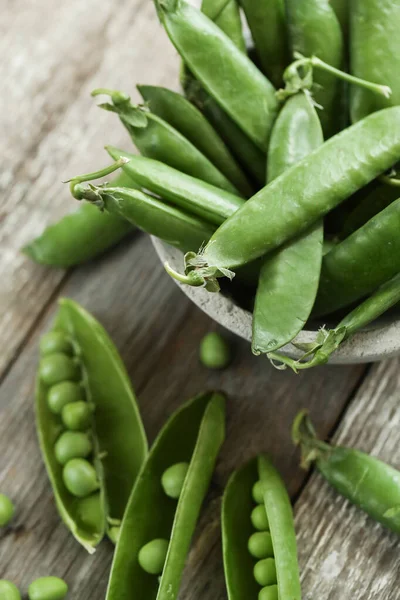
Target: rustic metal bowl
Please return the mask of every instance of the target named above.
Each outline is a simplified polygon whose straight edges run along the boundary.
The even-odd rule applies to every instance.
[[[340,347],[332,356],[330,360],[330,364],[340,364],[363,363],[381,360],[400,354],[400,314],[396,311],[382,317],[363,330],[357,333],[344,343]],[[210,317],[225,328],[250,342],[251,338],[251,326],[252,316],[250,312],[240,307],[230,298],[221,293],[210,293],[203,289],[180,284],[176,282],[186,296],[190,299]],[[175,269],[182,272],[183,268],[183,257],[182,253],[156,238],[152,237],[152,242],[162,263],[167,262]],[[315,338],[318,327],[317,324],[314,330],[311,325],[310,329],[304,330],[297,336],[296,341],[301,342],[312,342]],[[291,358],[299,358],[300,352],[291,343],[281,349]]]

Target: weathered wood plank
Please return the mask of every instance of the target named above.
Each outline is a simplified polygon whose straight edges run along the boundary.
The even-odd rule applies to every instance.
[[[0,377],[65,275],[61,270],[54,271],[34,265],[20,253],[20,248],[42,231],[44,227],[75,207],[67,189],[60,181],[73,175],[89,171],[110,161],[102,148],[107,142],[131,148],[127,135],[114,116],[97,109],[90,93],[95,87],[104,86],[124,89],[138,99],[134,86],[136,82],[176,85],[179,65],[172,47],[158,23],[153,4],[148,0],[105,2],[71,0],[66,4],[40,0],[34,3],[7,3],[2,16],[0,43],[3,49],[0,73],[2,92],[0,99],[0,187],[3,199],[0,212],[0,278],[2,282],[0,293],[0,342],[3,349],[0,358]]]
[[[400,581],[399,538],[375,522],[340,496],[317,473],[313,475],[296,505],[299,550],[305,600],[320,598],[328,600],[395,600],[399,597]],[[400,469],[400,382],[399,369],[400,363],[398,359],[375,366],[359,390],[333,439],[336,444],[357,448],[370,453]]]
[[[363,367],[340,368],[331,367],[304,374],[300,377],[274,370],[265,360],[252,357],[247,343],[234,339],[235,359],[230,368],[222,372],[212,372],[199,365],[197,353],[200,338],[215,325],[190,303],[164,272],[147,237],[139,236],[130,243],[126,243],[97,264],[77,269],[71,276],[63,293],[74,298],[92,311],[107,328],[120,350],[136,388],[147,432],[151,441],[163,422],[182,401],[205,388],[221,388],[229,394],[227,409],[227,436],[190,558],[181,597],[192,600],[202,599],[210,584],[214,598],[224,598],[224,589],[219,542],[219,497],[230,471],[256,452],[269,450],[289,483],[292,494],[297,492],[305,476],[297,467],[295,454],[288,438],[289,425],[297,410],[305,405],[316,411],[324,400],[318,423],[325,435],[329,432],[363,372]],[[39,335],[47,328],[54,309],[52,305],[0,387],[0,489],[15,499],[18,509],[16,528],[2,534],[0,546],[0,577],[13,578],[23,589],[35,576],[54,574],[65,577],[71,585],[71,596],[77,600],[89,597],[103,597],[112,553],[112,546],[105,542],[94,557],[90,557],[75,543],[58,518],[37,445],[33,417],[33,385],[37,362],[37,344]]]

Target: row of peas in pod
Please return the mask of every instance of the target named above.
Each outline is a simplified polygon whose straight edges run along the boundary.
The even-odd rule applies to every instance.
[[[94,318],[76,303],[68,299],[62,299],[53,329],[43,337],[40,343],[40,362],[37,381],[36,398],[37,431],[42,452],[60,515],[75,537],[89,552],[93,552],[105,533],[115,541],[132,486],[147,454],[147,443],[133,391],[121,359],[106,332]]]

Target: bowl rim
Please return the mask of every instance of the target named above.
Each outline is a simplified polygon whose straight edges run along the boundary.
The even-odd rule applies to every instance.
[[[329,364],[349,364],[373,362],[400,355],[400,318],[376,327],[360,331],[344,342],[330,358]],[[220,293],[212,294],[201,288],[190,287],[174,280],[188,298],[212,319],[230,331],[251,343],[251,326],[252,316],[250,312],[238,306],[228,297]],[[164,264],[167,260],[174,269],[183,270],[183,253],[160,239],[151,236],[153,245],[160,260]],[[314,342],[317,332],[310,330],[302,330],[295,339],[299,343]],[[292,358],[300,358],[301,352],[291,343],[280,349]]]

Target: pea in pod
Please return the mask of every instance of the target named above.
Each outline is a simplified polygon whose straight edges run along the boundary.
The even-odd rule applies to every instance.
[[[391,466],[365,453],[355,449],[331,445],[317,438],[316,432],[306,411],[302,411],[297,416],[293,424],[292,433],[293,442],[301,447],[302,455],[302,467],[307,468],[314,463],[321,474],[337,491],[375,520],[396,533],[400,535],[400,472]]]
[[[289,61],[288,39],[285,9],[285,0],[259,0],[255,2],[251,0],[240,0],[240,3],[245,13],[251,32],[257,55],[263,70],[272,83],[277,87],[281,86],[283,72]]]
[[[122,92],[104,89],[97,89],[92,92],[93,96],[104,94],[110,96],[111,103],[103,103],[98,106],[119,115],[121,121],[127,129],[135,145],[143,155],[160,161],[222,189],[235,193],[239,193],[235,186],[230,182],[204,154],[176,129],[143,106],[136,106],[132,104],[128,95]]]
[[[147,453],[147,444],[135,397],[122,361],[114,345],[101,325],[77,303],[69,299],[62,299],[52,331],[46,335],[41,345],[42,356],[36,387],[36,411],[37,431],[43,458],[54,493],[58,510],[62,519],[74,536],[91,554],[113,523],[121,520],[133,485]],[[68,400],[78,400],[63,406],[62,410],[78,404],[90,407],[90,420],[80,421],[85,431],[80,434],[65,440],[67,432],[58,408],[56,413],[49,407],[48,400],[53,385],[60,385],[61,381],[73,379],[77,396],[64,389],[58,394],[66,393]],[[74,429],[80,429],[79,422],[83,415],[74,413]],[[71,365],[78,370],[79,377],[75,377],[76,370],[66,371],[63,365]],[[54,367],[54,357],[64,357],[61,370],[57,360]],[[70,347],[70,353],[65,355],[66,344]]]
[[[317,294],[322,257],[323,231],[322,222],[317,222],[311,229],[265,258],[260,273],[253,314],[252,339],[252,349],[254,354],[258,354],[271,352],[291,341],[303,327],[310,315]],[[287,100],[277,119],[272,133],[268,158],[268,176],[270,182],[323,143],[323,135],[318,116],[307,93],[300,92]]]
[[[83,263],[96,257],[115,245],[133,231],[133,227],[126,221],[114,215],[101,213],[91,206],[85,204],[80,207],[78,211],[63,217],[57,222],[47,227],[41,235],[23,247],[22,251],[34,261],[44,265],[66,268]],[[112,183],[112,185],[132,188],[136,185],[125,173],[121,173]]]
[[[169,89],[155,86],[139,85],[138,89],[143,98],[147,102],[152,113],[165,121],[187,139],[222,172],[242,194],[247,197],[252,196],[252,188],[245,175],[225,144],[211,125],[198,109],[183,96]]]
[[[398,234],[400,222],[400,198],[399,198],[340,243],[335,246],[323,259],[319,289],[313,314],[320,315],[327,314],[352,303],[371,293],[384,283],[397,274],[400,270],[400,239]]]
[[[382,82],[390,86],[393,94],[385,99],[375,95],[370,91],[364,88],[351,88],[350,107],[352,122],[357,121],[374,111],[400,104],[400,83],[398,75],[400,67],[400,59],[398,39],[398,33],[400,26],[400,5],[398,1],[386,0],[355,0],[351,3],[350,22],[350,61],[352,74],[378,83]]]
[[[212,475],[217,455],[224,438],[224,397],[219,393],[212,392],[202,394],[185,404],[172,415],[156,439],[134,487],[125,513],[111,571],[106,600],[117,600],[134,596],[138,600],[167,600],[177,598],[183,569],[198,515]],[[164,473],[182,462],[188,465],[184,479],[180,478],[180,492],[178,500],[167,494],[169,487],[164,488],[166,481]],[[155,574],[160,574],[159,580]]]
[[[250,598],[267,598],[283,600],[301,600],[301,594],[296,542],[291,504],[287,492],[279,474],[266,456],[260,455],[232,475],[225,489],[222,506],[222,531],[223,553],[225,576],[229,600],[246,600]],[[263,517],[254,516],[258,511]]]
[[[198,10],[182,0],[154,0],[160,20],[172,42],[190,70],[201,84],[214,99],[230,116],[257,146],[264,152],[267,148],[271,130],[277,111],[278,106],[274,88],[267,78],[263,75],[245,54],[223,33],[219,27]]]
[[[261,190],[220,226],[204,249],[199,254],[189,253],[186,257],[186,279],[180,278],[182,282],[198,285],[201,278],[212,283],[212,289],[218,289],[214,278],[222,276],[232,277],[231,269],[247,263],[273,250],[307,229],[331,210],[390,167],[400,159],[400,107],[392,107],[373,114],[333,137]]]
[[[323,61],[336,68],[340,69],[343,59],[343,38],[341,28],[335,13],[330,4],[329,0],[304,0],[300,2],[296,0],[286,0],[291,45],[292,51],[308,57],[316,55]],[[315,100],[322,108],[320,117],[325,136],[328,137],[337,131],[337,107],[338,93],[340,89],[339,83],[331,73],[319,71],[313,76],[316,86],[313,93]]]

